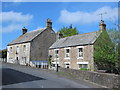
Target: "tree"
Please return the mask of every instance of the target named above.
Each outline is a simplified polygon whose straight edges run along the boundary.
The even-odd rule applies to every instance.
[[[64,27],[59,30],[58,32],[60,32],[64,35],[62,36],[65,37],[76,35],[80,33],[79,32],[76,28],[77,27],[73,28],[72,29],[72,25],[68,28],[69,27]]]
[[[115,58],[116,66],[115,65],[116,69],[117,70],[118,70],[120,74],[120,31],[115,29],[116,28],[111,28],[113,29],[109,29],[108,32],[109,35],[113,43],[114,47],[115,54]]]
[[[98,38],[95,44],[94,49],[94,56],[95,64],[96,64],[98,69],[102,69],[106,70],[110,69],[112,73],[112,69],[115,65],[115,53],[112,41],[111,40],[109,37],[108,33],[105,31],[103,31]],[[99,31],[98,34],[100,33]]]
[[[7,49],[4,49],[0,51],[0,58],[6,59],[7,57]]]

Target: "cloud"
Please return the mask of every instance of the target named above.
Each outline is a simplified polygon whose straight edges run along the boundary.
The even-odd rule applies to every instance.
[[[62,10],[60,14],[59,21],[60,22],[66,24],[79,24],[79,25],[83,24],[87,24],[96,22],[100,20],[100,15],[98,14],[106,12],[108,13],[105,15],[103,15],[103,19],[106,21],[110,21],[110,19],[115,20],[119,19],[118,18],[118,8],[113,8],[109,7],[105,6],[107,7],[103,7],[93,12],[85,12],[81,11],[71,12],[67,10]]]
[[[2,30],[0,31],[5,32],[10,32],[18,30],[22,28],[23,26],[27,26],[30,22],[30,21],[33,17],[33,15],[28,14],[24,14],[20,12],[16,12],[11,11],[7,12],[0,12],[0,17],[3,17],[1,18],[0,19],[1,22],[2,20]]]

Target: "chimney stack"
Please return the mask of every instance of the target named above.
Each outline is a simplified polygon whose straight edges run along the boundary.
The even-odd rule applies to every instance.
[[[52,20],[48,18],[46,22],[46,27],[52,29]]]
[[[106,23],[105,25],[103,20],[101,20],[99,25],[100,27],[100,31],[101,31],[105,30],[106,32]]]
[[[22,29],[22,34],[28,33],[27,32],[27,30],[24,26]]]
[[[60,32],[58,32],[58,39],[59,39],[63,38],[63,34]]]

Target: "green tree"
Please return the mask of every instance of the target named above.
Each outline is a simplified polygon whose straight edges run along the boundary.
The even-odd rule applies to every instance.
[[[7,49],[4,49],[0,51],[0,58],[3,58],[5,61],[6,63],[7,55]]]
[[[115,65],[115,53],[113,44],[110,38],[109,37],[108,33],[105,31],[103,31],[98,38],[95,44],[94,49],[94,56],[95,64],[96,64],[98,69],[102,69],[106,70],[110,69],[110,71],[111,73]],[[98,34],[100,33],[99,31]]]
[[[5,50],[2,50],[2,58],[7,58],[7,49],[3,49]]]
[[[120,74],[120,32],[114,28],[107,30],[110,37],[112,41],[114,46],[115,56],[116,70],[117,68]]]
[[[62,36],[65,37],[76,35],[80,33],[79,32],[76,28],[77,27],[73,28],[72,29],[72,25],[69,27],[65,27],[61,28],[58,32],[60,32],[64,35]]]

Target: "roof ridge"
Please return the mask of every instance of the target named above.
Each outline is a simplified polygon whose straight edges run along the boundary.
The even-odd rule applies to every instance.
[[[46,29],[44,28],[40,28],[42,29],[37,29],[26,33],[31,33],[36,31]]]
[[[50,48],[50,49],[54,48],[52,49],[56,48],[60,48],[72,46],[84,45],[88,45],[93,44],[96,40],[98,37],[100,35],[96,33],[99,31],[94,31],[96,32],[92,32],[81,34],[75,35],[63,38],[57,40]]]
[[[46,30],[46,28],[42,28],[42,29],[35,30],[30,32],[24,33],[26,34],[21,35],[16,39],[9,43],[8,45],[10,45],[18,43],[28,42],[34,39],[35,38],[44,31]]]
[[[60,39],[63,39],[76,36],[88,34],[93,33],[97,33],[99,31],[93,31],[95,32],[91,32],[80,34],[75,35],[62,38]]]

